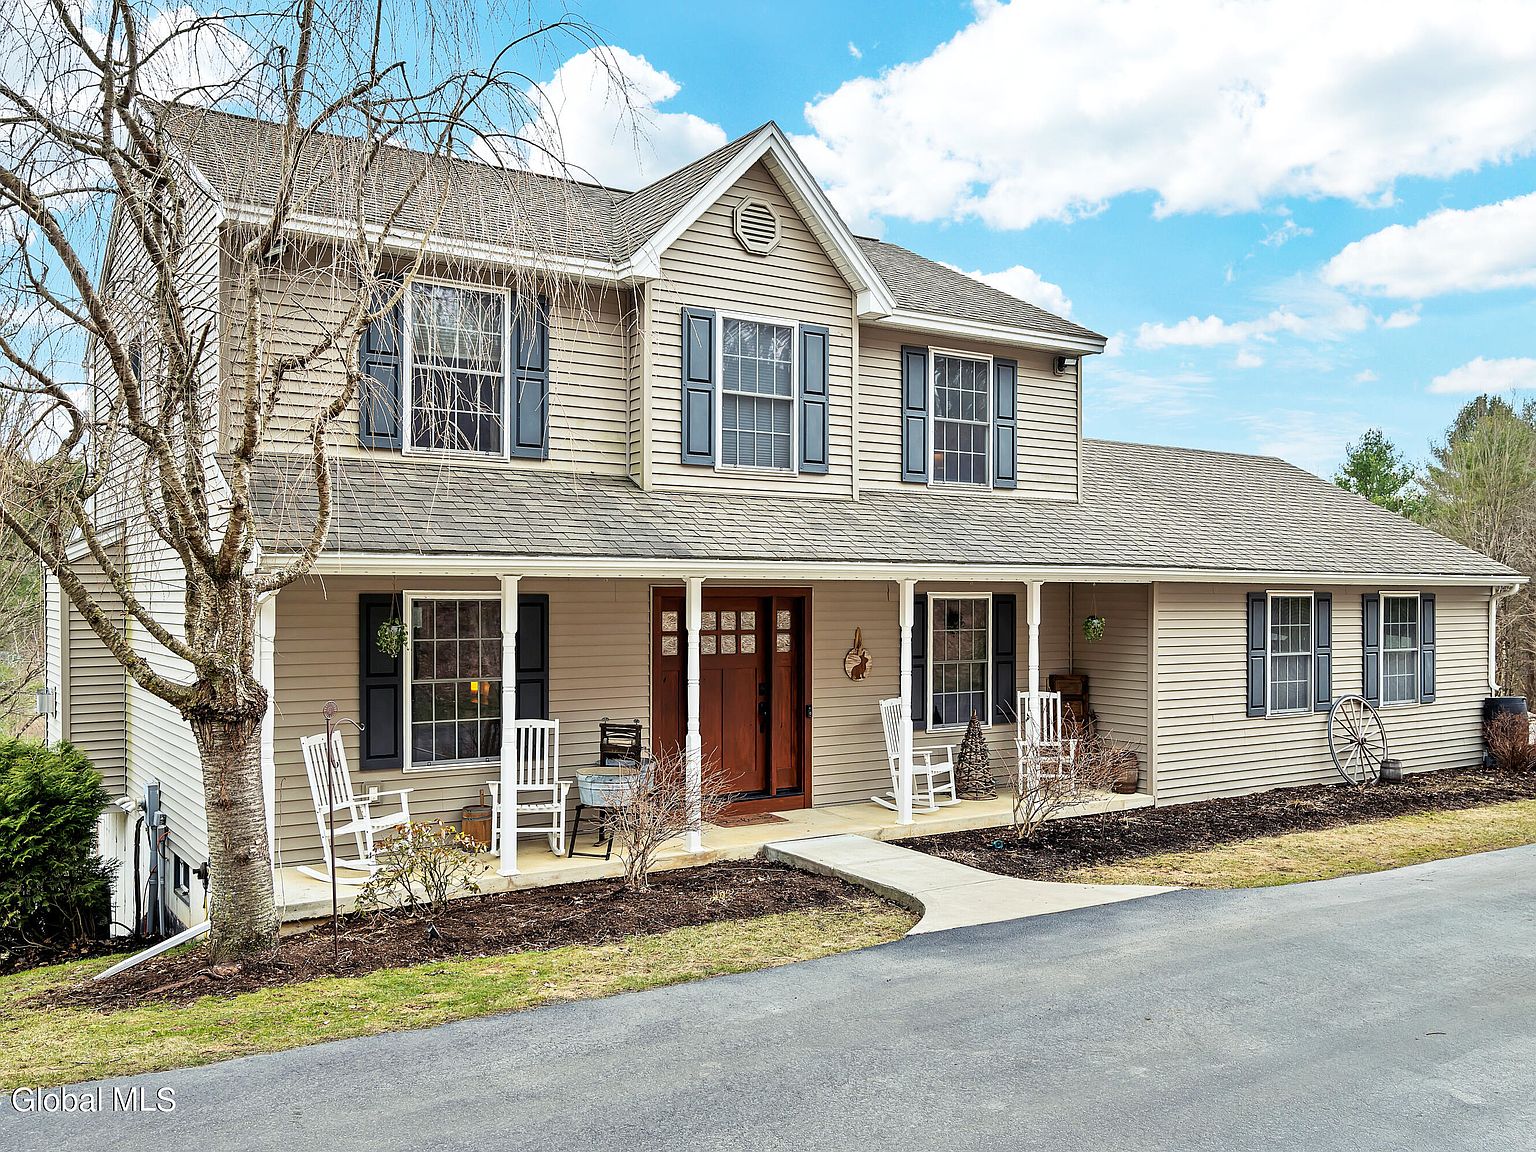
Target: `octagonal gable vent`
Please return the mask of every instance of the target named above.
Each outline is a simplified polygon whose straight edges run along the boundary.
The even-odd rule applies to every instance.
[[[733,224],[736,237],[745,250],[758,254],[768,254],[776,247],[781,237],[780,221],[772,206],[760,200],[746,199],[738,204],[733,215]]]

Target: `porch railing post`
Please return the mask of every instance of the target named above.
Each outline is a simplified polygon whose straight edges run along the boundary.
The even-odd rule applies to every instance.
[[[702,620],[702,578],[687,578],[685,591],[686,663],[686,701],[685,768],[689,810],[689,830],[686,836],[687,851],[696,853],[702,851],[702,795],[701,673],[700,636]]]
[[[897,803],[898,824],[913,824],[913,718],[911,706],[912,696],[912,633],[915,611],[915,580],[905,579],[900,582],[899,619],[899,675],[901,710],[901,748]]]
[[[518,875],[516,835],[516,680],[517,658],[516,641],[518,614],[518,575],[505,575],[500,576],[502,631],[502,661],[500,777],[499,790],[500,801],[498,874],[505,876]]]

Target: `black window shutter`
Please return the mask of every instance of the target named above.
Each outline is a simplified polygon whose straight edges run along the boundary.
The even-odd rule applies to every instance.
[[[1380,598],[1378,593],[1367,593],[1362,595],[1362,607],[1363,697],[1373,705],[1379,705],[1380,665]]]
[[[403,765],[403,748],[401,734],[403,719],[403,660],[400,655],[390,656],[378,649],[377,634],[380,626],[401,612],[399,596],[387,594],[364,594],[359,597],[360,637],[359,715],[363,730],[360,736],[361,752],[359,768],[363,770],[400,769]]]
[[[1421,702],[1432,703],[1435,698],[1435,656],[1436,650],[1435,633],[1436,611],[1434,594],[1420,594],[1420,646],[1421,674],[1420,678]]]
[[[519,595],[516,646],[516,720],[532,719],[547,720],[549,716],[549,597],[543,594]]]
[[[549,451],[549,342],[547,301],[540,297],[531,308],[514,307],[515,357],[513,383],[513,433],[511,441],[511,455],[518,458],[547,459]]]
[[[1012,593],[992,596],[992,666],[994,723],[1009,724],[1015,720],[1017,647],[1017,598]]]
[[[997,488],[1016,488],[1017,448],[1017,362],[1010,359],[996,359],[994,363],[994,423],[993,486]]]
[[[915,597],[911,640],[912,662],[912,679],[910,709],[915,729],[926,729],[928,710],[926,663],[928,632],[928,605],[926,597],[920,595]]]
[[[800,428],[799,471],[807,473],[826,473],[829,469],[828,421],[830,392],[829,371],[829,330],[823,326],[801,325],[799,331],[801,371],[800,376]]]
[[[1267,715],[1267,668],[1266,664],[1267,596],[1264,592],[1249,592],[1247,596],[1247,618],[1246,639],[1247,661],[1247,716],[1260,717]]]
[[[901,478],[903,482],[927,483],[929,471],[928,419],[928,353],[926,348],[903,346],[901,352],[902,396],[901,426],[902,454]]]
[[[1331,593],[1315,593],[1314,598],[1314,711],[1328,711],[1332,704],[1331,671]]]
[[[402,395],[401,386],[403,351],[401,336],[403,324],[403,298],[397,300],[361,332],[359,343],[361,377],[358,396],[359,412],[359,442],[365,447],[397,449],[402,448]],[[377,285],[374,295],[374,307],[379,307],[400,289],[400,280],[388,280]]]
[[[682,436],[682,463],[713,466],[716,458],[714,435],[716,313],[712,310],[682,308]]]

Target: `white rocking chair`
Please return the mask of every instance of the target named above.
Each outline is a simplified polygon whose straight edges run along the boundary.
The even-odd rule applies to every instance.
[[[514,836],[526,833],[547,835],[551,851],[558,856],[565,852],[566,800],[571,782],[559,780],[559,721],[526,720],[513,722],[515,780],[513,790],[513,824]],[[489,782],[492,805],[492,825],[490,851],[495,855],[500,853],[501,813],[500,779]],[[548,820],[536,820],[526,827],[519,826],[522,814],[545,816]],[[535,799],[523,800],[525,794],[532,795]]]
[[[1075,774],[1078,739],[1066,737],[1061,692],[1024,692],[1017,694],[1017,733],[1015,742],[1018,755],[1018,774],[1020,782],[1030,788],[1037,787],[1041,777],[1058,777]]]
[[[913,749],[913,813],[932,813],[940,807],[960,803],[955,786],[953,744],[931,749]],[[912,731],[903,723],[902,702],[898,697],[880,701],[880,707],[888,765],[892,781],[892,791],[871,798],[874,802],[886,808],[899,811],[902,740],[912,740]],[[948,799],[938,799],[947,794]]]
[[[377,870],[374,861],[377,834],[409,822],[408,796],[412,789],[386,791],[370,788],[365,796],[359,797],[354,793],[345,755],[341,731],[333,732],[331,760],[327,761],[324,733],[301,738],[300,742],[312,794],[324,861],[324,871],[303,864],[297,870],[303,874],[327,882],[334,875],[338,883],[365,884]],[[336,859],[333,838],[352,836],[357,856],[350,859]],[[386,816],[373,814],[373,807],[383,796],[398,796],[399,810]],[[331,779],[328,802],[327,772]]]

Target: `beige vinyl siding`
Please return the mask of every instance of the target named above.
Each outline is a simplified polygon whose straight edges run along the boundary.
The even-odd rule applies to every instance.
[[[1054,355],[1036,350],[916,333],[904,333],[881,326],[866,324],[860,327],[860,484],[875,487],[901,487],[901,346],[912,345],[1016,359],[1020,368],[1017,412],[1018,486],[1012,494],[1029,498],[1076,501],[1080,452],[1079,396],[1075,370],[1059,378],[1053,371]]]
[[[1088,677],[1089,708],[1097,717],[1098,732],[1133,746],[1142,760],[1144,786],[1149,732],[1149,694],[1148,657],[1150,584],[1078,585],[1072,586],[1072,613],[1068,623],[1074,651],[1074,670]],[[1107,619],[1104,639],[1090,644],[1080,631],[1084,618],[1095,613]]]
[[[852,464],[851,331],[852,295],[845,281],[764,165],[758,163],[661,255],[662,277],[649,287],[652,328],[650,364],[653,474],[657,484],[743,490],[850,493]],[[685,305],[795,324],[820,324],[830,329],[829,470],[827,474],[784,475],[726,471],[681,464],[681,310]],[[764,256],[746,252],[734,236],[732,214],[737,204],[748,196],[771,203],[781,220],[782,239],[773,252]]]
[[[1239,585],[1159,584],[1155,637],[1157,688],[1157,802],[1179,802],[1339,780],[1327,748],[1327,713],[1250,719],[1246,714],[1246,587]],[[1481,756],[1480,708],[1487,691],[1487,594],[1480,591],[1423,587],[1436,594],[1437,694],[1436,702],[1381,709],[1392,755],[1409,771],[1475,765]],[[1362,587],[1320,587],[1300,590],[1332,593],[1332,690],[1334,698],[1362,690]]]
[[[866,800],[889,789],[890,783],[878,702],[899,694],[899,588],[895,583],[819,582],[812,585],[813,648],[813,801],[816,806]],[[1068,670],[1068,648],[1065,625],[1066,586],[1047,584],[1043,590],[1040,650],[1042,677]],[[1017,686],[1027,688],[1027,586],[946,582],[918,584],[917,596],[938,592],[1013,594],[1017,601]],[[994,723],[986,732],[994,774],[1002,786],[1010,786],[1016,758],[1014,725]],[[843,661],[857,626],[874,665],[870,675],[860,682],[850,681],[843,672]],[[918,732],[913,747],[920,749],[954,745],[955,756],[964,731]]]
[[[123,795],[126,785],[126,671],[67,596],[61,598],[67,620],[68,697],[64,707],[65,726],[62,736],[82,750],[102,776],[110,796]],[[76,569],[93,598],[117,628],[122,629],[126,615],[121,601],[98,566],[87,557],[76,564]]]
[[[564,281],[545,293],[550,300],[550,453],[548,461],[467,459],[490,466],[623,475],[628,471],[630,436],[630,368],[619,293]],[[358,291],[356,279],[318,248],[296,248],[281,268],[266,276],[268,355],[301,354],[337,330]],[[303,451],[312,417],[344,388],[344,352],[338,348],[323,355],[307,369],[293,374],[275,411],[264,445],[270,451]],[[228,324],[222,337],[228,385],[229,436],[240,427],[239,328],[244,316],[236,294],[225,289]],[[335,454],[359,456],[371,453],[357,443],[358,409],[354,401],[335,422],[328,440]],[[444,280],[494,286],[508,284],[507,277],[459,266],[425,270],[422,275]],[[226,273],[233,270],[226,252]]]
[[[327,699],[336,699],[341,716],[358,718],[359,594],[480,590],[490,597],[500,596],[495,582],[440,579],[406,587],[388,579],[338,578],[306,581],[281,591],[277,603],[274,718],[275,820],[279,864],[292,865],[319,860],[319,834],[299,743],[302,736],[325,730],[321,709]],[[617,721],[640,718],[649,732],[649,586],[639,581],[526,581],[520,584],[520,594],[547,593],[550,601],[550,714],[561,721],[561,773],[569,778],[579,766],[596,760],[598,725],[603,716]],[[410,771],[359,771],[357,734],[349,729],[344,736],[355,788],[412,789],[409,799],[412,818],[458,821],[462,806],[476,802],[481,788],[499,775],[497,765]]]

